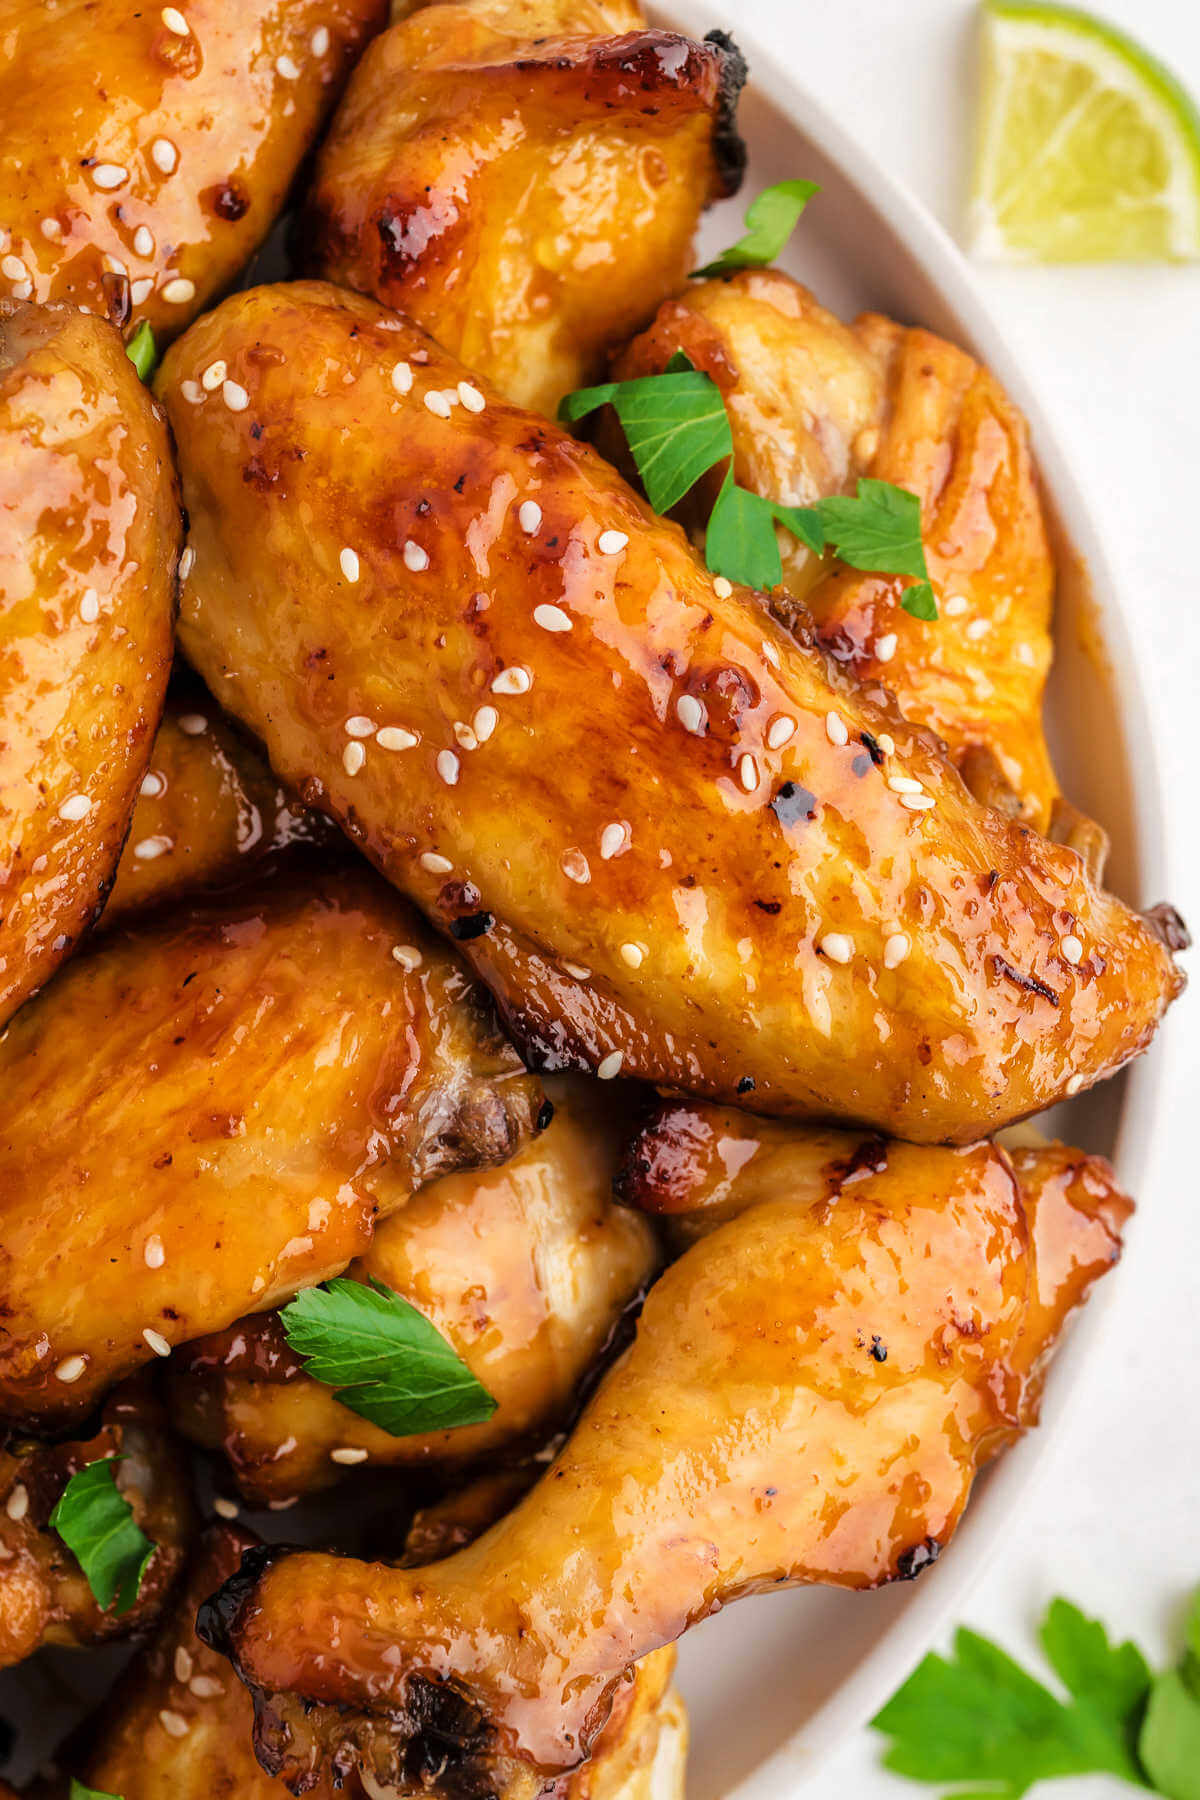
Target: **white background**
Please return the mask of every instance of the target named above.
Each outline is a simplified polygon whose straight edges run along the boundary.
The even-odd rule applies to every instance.
[[[1161,1658],[1178,1648],[1181,1604],[1200,1580],[1200,1183],[1191,1134],[1200,1126],[1200,997],[1182,999],[1166,1028],[1167,1133],[1150,1172],[1102,1342],[1004,1545],[967,1602],[964,1621],[997,1637],[1022,1658],[1035,1660],[1034,1627],[1048,1598],[1062,1591]],[[1046,406],[1095,516],[1107,525],[1111,555],[1152,685],[1173,850],[1170,898],[1200,926],[1200,269],[1021,269],[979,266],[986,299]],[[975,12],[972,0],[737,0],[729,14],[828,106],[960,238],[973,103]],[[1092,0],[1169,64],[1193,94],[1200,94],[1200,7],[1195,0]],[[889,1776],[878,1767],[879,1739],[864,1730],[804,1786],[805,1795],[831,1800],[889,1800],[937,1793]],[[1067,1800],[1112,1800],[1135,1791],[1108,1778],[1085,1778],[1037,1790]],[[1192,956],[1192,981],[1200,991],[1200,955]]]

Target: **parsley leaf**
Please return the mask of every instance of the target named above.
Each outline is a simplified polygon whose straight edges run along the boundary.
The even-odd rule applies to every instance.
[[[121,1796],[114,1796],[102,1790],[97,1790],[87,1786],[73,1777],[70,1783],[69,1800],[121,1800]]]
[[[817,509],[787,507],[765,499],[735,483],[729,471],[710,514],[704,550],[709,571],[764,591],[782,582],[782,561],[774,527],[777,520],[817,554],[821,554],[825,541]]]
[[[139,324],[125,346],[127,356],[133,364],[140,379],[145,382],[157,363],[157,350],[154,335],[151,327],[147,321],[143,320]]]
[[[774,261],[781,251],[809,200],[819,191],[818,184],[802,179],[783,180],[763,190],[750,205],[745,215],[746,235],[710,263],[691,272],[695,278],[708,277],[745,267],[766,265]]]
[[[156,1548],[136,1524],[130,1504],[116,1487],[114,1458],[91,1463],[71,1477],[50,1516],[50,1523],[76,1557],[101,1608],[107,1611],[116,1600],[115,1616],[124,1616],[135,1604],[145,1570]]]
[[[352,1411],[397,1437],[480,1423],[491,1417],[498,1405],[433,1325],[413,1305],[379,1282],[363,1283],[341,1276],[320,1287],[302,1291],[281,1310],[287,1341],[306,1361],[308,1373],[335,1390],[335,1397]]]
[[[733,453],[732,435],[721,392],[710,377],[675,357],[666,373],[579,390],[565,397],[559,409],[560,418],[574,423],[605,403],[614,405],[652,507],[660,514],[669,511],[711,466]]]
[[[1159,1674],[1153,1683],[1138,1743],[1139,1758],[1158,1791],[1171,1800],[1200,1800],[1200,1592],[1196,1592],[1189,1612],[1184,1655],[1178,1667]]]
[[[921,511],[918,497],[907,490],[879,480],[859,478],[856,498],[832,495],[818,503],[825,534],[843,560],[859,570],[928,578],[921,528]]]

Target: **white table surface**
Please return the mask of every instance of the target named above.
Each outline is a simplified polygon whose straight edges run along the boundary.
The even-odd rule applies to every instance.
[[[1106,1334],[1005,1545],[968,1598],[964,1620],[1035,1663],[1034,1630],[1045,1602],[1061,1591],[1160,1657],[1178,1648],[1180,1606],[1200,1580],[1200,1183],[1190,1162],[1191,1126],[1200,1103],[1200,1005],[1194,993],[1178,1003],[1167,1025],[1168,1128],[1140,1201]],[[1109,525],[1112,562],[1134,614],[1157,704],[1157,732],[1173,843],[1170,899],[1200,928],[1200,787],[1190,740],[1200,722],[1200,443],[1200,266],[1145,270],[980,267],[986,298],[1041,393],[1091,506]],[[832,107],[844,123],[959,236],[972,113],[974,0],[737,0],[729,14]],[[1169,63],[1193,94],[1200,94],[1200,9],[1195,0],[1092,0]],[[893,1800],[938,1792],[892,1777],[879,1768],[880,1738],[864,1730],[803,1787],[816,1800]],[[1096,1776],[1037,1789],[1065,1800],[1113,1800],[1134,1790]]]

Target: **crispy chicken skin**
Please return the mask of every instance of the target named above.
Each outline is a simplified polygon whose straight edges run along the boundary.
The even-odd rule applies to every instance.
[[[455,390],[465,373],[401,317],[319,283],[235,295],[170,350],[158,377],[178,441],[194,562],[182,596],[181,639],[217,698],[262,740],[279,779],[336,818],[366,854],[452,936],[497,997],[505,1021],[536,1066],[628,1074],[776,1113],[853,1118],[916,1140],[968,1140],[1109,1074],[1145,1046],[1181,978],[1156,930],[1092,884],[1078,857],[974,802],[931,738],[767,613],[762,596],[716,585],[674,525],[655,518],[593,450],[487,392],[484,412],[424,404]],[[215,393],[196,405],[183,392],[218,358],[249,397],[236,412]]]
[[[364,869],[267,884],[109,934],[14,1021],[0,1046],[0,1082],[6,1097],[0,1145],[0,1416],[67,1421],[136,1365],[337,1273],[368,1245],[376,1221],[437,1175],[505,1160],[529,1135],[543,1101],[540,1088],[496,1029],[486,995],[388,887]]]
[[[934,335],[869,313],[846,327],[790,277],[776,270],[748,270],[695,284],[663,306],[651,327],[616,360],[620,378],[659,372],[680,348],[722,388],[733,428],[736,479],[754,492],[798,506],[854,487],[863,475],[908,487],[922,500],[925,546],[941,614],[935,623],[914,619],[900,605],[904,583],[814,558],[797,540],[787,539],[783,583],[792,597],[808,602],[822,644],[863,679],[886,682],[909,717],[938,731],[976,791],[989,777],[1028,821],[1045,830],[1057,790],[1042,728],[1042,694],[1050,662],[1054,570],[1024,420],[991,374],[962,350]],[[690,523],[706,517],[717,490],[713,476],[692,496]]]
[[[435,1739],[446,1759],[435,1793],[532,1797],[547,1778],[575,1767],[605,1719],[612,1681],[633,1662],[734,1598],[789,1582],[825,1582],[857,1590],[918,1573],[950,1538],[978,1468],[1033,1418],[1041,1364],[1067,1313],[1114,1260],[1128,1206],[1099,1162],[1075,1154],[1081,1178],[1052,1180],[1053,1251],[1043,1268],[1039,1186],[1020,1187],[1006,1154],[989,1144],[937,1150],[844,1134],[835,1162],[777,1159],[774,1181],[755,1180],[755,1136],[805,1138],[796,1128],[747,1119],[747,1206],[690,1246],[649,1292],[633,1346],[604,1379],[556,1461],[530,1494],[479,1540],[441,1562],[410,1571],[308,1553],[262,1552],[201,1612],[200,1634],[226,1648],[256,1695],[258,1756],[298,1794],[316,1770],[363,1763],[381,1781],[421,1767]]]
[[[259,1315],[184,1350],[173,1373],[173,1416],[183,1432],[211,1448],[223,1448],[247,1497],[265,1502],[324,1487],[362,1461],[377,1465],[463,1464],[523,1441],[539,1444],[561,1423],[583,1378],[622,1314],[657,1269],[655,1234],[646,1220],[611,1203],[611,1181],[628,1129],[628,1108],[611,1088],[579,1078],[555,1078],[546,1088],[556,1112],[548,1128],[512,1160],[495,1170],[447,1176],[410,1201],[400,1214],[382,1224],[365,1254],[349,1268],[355,1278],[380,1281],[412,1302],[451,1343],[499,1405],[485,1424],[425,1435],[396,1438],[340,1405],[329,1388],[310,1378],[286,1343],[277,1315]]]
[[[721,33],[699,44],[671,32],[646,29],[638,7],[612,0],[441,0],[390,29],[372,44],[355,72],[321,152],[300,241],[309,270],[403,310],[448,350],[519,403],[551,414],[562,395],[600,371],[606,355],[652,317],[655,307],[684,282],[699,213],[708,201],[737,191],[743,160],[732,117],[745,69],[740,57]]]
[[[160,338],[176,334],[227,286],[265,238],[358,50],[387,14],[380,0],[186,0],[183,35],[171,28],[157,4],[132,9],[121,0],[4,0],[0,98],[6,153],[0,176],[0,292],[20,298],[73,300],[123,326],[130,317],[148,321]]]
[[[131,1383],[109,1398],[96,1428],[88,1438],[53,1444],[22,1439],[12,1433],[0,1441],[0,1668],[20,1662],[44,1644],[87,1645],[140,1633],[153,1623],[183,1565],[192,1517],[186,1468],[167,1434],[162,1411],[141,1383]],[[147,1565],[135,1604],[123,1615],[101,1610],[77,1561],[48,1521],[69,1479],[87,1465],[107,1457],[116,1457],[115,1484],[130,1504],[136,1523],[157,1547]]]
[[[166,425],[109,325],[67,306],[44,307],[0,302],[0,1024],[52,973],[96,916],[108,891],[159,716],[170,668],[181,518]]]

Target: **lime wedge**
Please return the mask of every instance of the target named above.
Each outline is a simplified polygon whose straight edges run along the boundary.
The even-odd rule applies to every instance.
[[[982,10],[983,46],[982,116],[969,224],[972,249],[996,260],[1049,262],[1185,260],[1200,257],[1200,114],[1172,75],[1131,38],[1079,9],[1031,0],[986,0]]]

